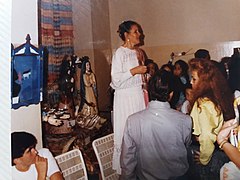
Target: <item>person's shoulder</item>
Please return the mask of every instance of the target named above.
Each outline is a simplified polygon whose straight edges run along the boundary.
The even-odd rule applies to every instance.
[[[199,99],[200,108],[201,107],[209,107],[207,108],[211,107],[214,107],[214,103],[208,98],[203,98]]]
[[[177,118],[173,118],[180,123],[184,122],[182,123],[187,124],[191,125],[192,124],[192,120],[190,115],[185,114],[182,112],[178,111],[174,109],[170,109],[172,110],[172,113],[171,117],[175,117]]]
[[[172,109],[173,111],[173,113],[176,113],[174,114],[182,119],[191,119],[190,115],[188,115],[184,113],[174,109]]]
[[[45,157],[50,156],[48,155],[53,156],[49,149],[45,148],[42,148],[38,150],[39,155]]]
[[[125,48],[122,46],[121,46],[117,48],[115,52],[115,54],[121,53],[125,51]]]
[[[118,48],[117,48],[113,54],[113,58],[118,58],[123,56],[126,52],[125,53],[125,48],[121,46]]]
[[[144,116],[144,115],[147,110],[145,109],[140,111],[139,111],[132,114],[128,117],[128,120],[134,121],[133,120],[137,121]]]

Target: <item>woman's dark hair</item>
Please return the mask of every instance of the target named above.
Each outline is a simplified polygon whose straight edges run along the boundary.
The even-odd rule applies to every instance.
[[[159,68],[162,70],[164,70],[166,68],[170,69],[170,72],[173,73],[173,65],[169,64],[164,64]]]
[[[234,48],[234,53],[231,57],[231,62],[229,74],[229,82],[232,92],[234,92],[236,90],[240,90],[240,78],[239,80],[240,76],[240,48]]]
[[[189,81],[189,76],[188,72],[189,68],[188,64],[184,61],[182,60],[178,60],[175,62],[175,66],[177,64],[181,67],[182,71],[181,76],[185,77],[186,80],[189,85],[190,79]]]
[[[11,135],[11,150],[12,162],[12,166],[15,165],[14,160],[14,159],[22,157],[24,153],[27,148],[35,147],[37,143],[37,140],[35,136],[29,133],[25,132],[13,132]]]
[[[175,63],[176,66],[177,64],[181,67],[182,71],[182,76],[188,76],[188,71],[189,67],[187,63],[184,61],[180,59],[181,60],[177,60]]]
[[[129,20],[130,21],[125,21],[120,24],[117,32],[119,33],[119,37],[124,41],[125,41],[125,37],[124,33],[126,32],[129,33],[133,25],[135,25],[139,27],[140,26],[137,22]]]
[[[172,73],[169,72],[165,70],[158,70],[150,80],[149,83],[149,92],[150,100],[157,100],[163,102],[164,102],[168,101],[169,97],[169,95],[173,90],[173,77]]]
[[[194,53],[194,57],[197,58],[202,58],[210,60],[211,58],[208,50],[204,49],[199,49]]]
[[[144,63],[145,65],[146,66],[147,66],[151,64],[155,67],[154,68],[155,72],[159,70],[158,64],[156,63],[151,59],[146,59]],[[148,71],[149,73],[149,68]]]
[[[201,98],[207,98],[214,103],[215,107],[219,114],[222,112],[224,117],[224,120],[228,120],[234,118],[235,116],[233,105],[234,98],[233,94],[230,89],[226,80],[226,79],[220,71],[215,65],[212,61],[206,59],[194,58],[189,61],[189,67],[191,72],[196,71],[198,75],[199,79],[197,86],[193,91],[192,97],[190,100],[190,107],[191,109],[196,101],[199,108]]]

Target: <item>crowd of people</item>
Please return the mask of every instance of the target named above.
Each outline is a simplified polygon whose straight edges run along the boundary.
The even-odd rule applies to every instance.
[[[157,63],[147,57],[141,46],[145,37],[141,27],[136,21],[125,21],[120,24],[117,32],[122,41],[122,45],[116,50],[112,58],[111,77],[111,86],[114,90],[113,107],[113,119],[114,147],[112,165],[122,180],[138,180],[162,179],[191,180],[240,179],[240,150],[228,140],[232,133],[239,125],[234,108],[234,91],[240,90],[239,69],[240,56],[239,49],[234,51],[233,57],[224,57],[221,62],[213,61],[207,49],[199,49],[194,53],[194,57],[188,61],[179,59],[173,65],[172,61],[159,67]],[[47,175],[51,179],[63,179],[54,159],[50,152],[46,149],[37,151],[35,148],[37,141],[33,135],[25,132],[13,132],[12,137],[12,153],[13,179],[32,177],[32,179],[46,179]],[[90,63],[86,61],[86,73],[81,75],[82,81],[85,85],[88,77],[93,79],[88,91],[86,84],[84,91],[93,93],[90,97],[94,97],[95,78],[91,70]],[[86,101],[96,102],[85,98]]]
[[[139,47],[140,37],[144,30],[139,30],[140,25],[136,22],[132,21],[124,21],[119,26],[118,32],[123,44],[115,51],[112,61],[112,68],[111,75],[112,79],[111,86],[114,90],[113,122],[114,126],[114,144],[113,167],[122,179],[221,179],[230,179],[230,177],[240,178],[240,173],[238,168],[240,159],[238,155],[240,152],[228,140],[231,130],[237,126],[233,104],[234,100],[234,91],[240,89],[235,83],[239,84],[237,77],[232,77],[231,74],[237,73],[236,66],[231,69],[231,63],[227,62],[219,62],[212,60],[208,50],[204,49],[199,49],[194,53],[194,57],[187,62],[180,59],[173,64],[172,62],[162,65],[159,69],[157,64],[146,56],[144,60],[139,61],[139,50],[144,51]],[[235,54],[230,58],[236,65],[237,57],[239,62],[240,56]],[[145,92],[147,86],[149,103],[146,103]],[[229,161],[236,166],[227,165]],[[147,82],[142,78],[147,76]],[[236,172],[233,177],[232,172]]]

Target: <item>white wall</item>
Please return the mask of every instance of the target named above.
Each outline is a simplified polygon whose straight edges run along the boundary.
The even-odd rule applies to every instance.
[[[141,24],[145,35],[145,44],[143,47],[149,57],[154,60],[160,65],[167,62],[170,57],[171,52],[179,52],[191,50],[188,56],[181,57],[181,59],[188,60],[193,57],[193,53],[200,48],[208,49],[213,59],[218,61],[225,56],[231,56],[233,53],[233,48],[240,46],[240,35],[239,30],[240,26],[239,21],[240,15],[239,11],[240,7],[240,1],[232,0],[210,0],[212,1],[202,0],[150,0],[108,0],[109,4],[110,23],[111,35],[111,43],[113,49],[117,48],[122,42],[116,32],[119,24],[125,20],[134,20]]]
[[[240,40],[239,26],[240,28],[239,21],[240,15],[239,11],[240,5],[240,1],[232,0],[224,1],[226,0],[213,0],[209,1],[187,0],[147,0],[149,1],[141,0],[120,0],[122,1],[114,0],[109,0],[112,42],[113,48],[118,46],[119,39],[116,32],[118,26],[122,21],[131,19],[139,22],[142,26],[146,36],[145,41],[145,46],[154,46],[165,45],[206,43],[232,41]]]
[[[26,42],[25,38],[27,34],[30,34],[31,40],[31,44],[38,46],[38,29],[37,4],[37,0],[12,0],[12,25],[11,42],[15,47]],[[37,148],[42,147],[42,138],[41,117],[40,104],[35,105],[31,105],[27,107],[20,107],[19,109],[15,110],[12,109],[11,114],[11,128],[12,132],[15,131],[26,131],[31,133],[35,135],[38,140]]]
[[[38,43],[38,29],[37,4],[37,0],[12,0],[12,34],[11,36],[13,45],[25,43],[25,38],[27,34],[30,34],[31,38],[31,43],[35,45],[39,44]]]
[[[0,0],[0,25],[1,23],[0,30],[0,56],[1,60],[0,83],[1,86],[0,91],[0,129],[1,127],[0,134],[0,160],[1,164],[0,173],[0,179],[11,179],[11,145],[10,140],[11,126],[10,95],[10,65],[11,45],[10,47],[11,41],[11,10],[12,0]]]

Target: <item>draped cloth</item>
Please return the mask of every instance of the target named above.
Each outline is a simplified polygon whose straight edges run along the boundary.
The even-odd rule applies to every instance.
[[[48,84],[52,84],[58,78],[60,70],[60,66],[62,62],[64,55],[73,55],[74,51],[73,42],[73,32],[72,9],[72,0],[39,0],[40,26],[40,42],[42,46],[47,48],[48,54]]]

